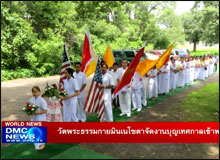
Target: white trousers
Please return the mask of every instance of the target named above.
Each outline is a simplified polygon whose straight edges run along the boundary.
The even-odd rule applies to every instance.
[[[132,95],[133,109],[138,109],[136,108],[141,109],[142,109],[141,94],[141,89],[133,89],[132,87]]]
[[[77,101],[75,101],[75,103],[64,104],[63,107],[63,118],[64,122],[77,122],[79,121],[77,115],[76,116],[77,110]]]
[[[107,100],[104,100],[104,112],[103,121],[106,122],[113,122],[113,117],[112,108],[112,104],[111,99]]]
[[[122,113],[127,114],[127,113],[131,113],[131,91],[129,91],[131,90],[127,91],[124,93],[120,93],[119,96],[120,109]]]
[[[77,116],[80,121],[85,122],[86,122],[86,114],[83,108],[84,108],[85,100],[85,98],[78,98],[77,101],[78,101],[77,110]]]
[[[146,91],[146,87],[142,87],[141,90],[141,101],[142,105],[147,106],[147,102]]]

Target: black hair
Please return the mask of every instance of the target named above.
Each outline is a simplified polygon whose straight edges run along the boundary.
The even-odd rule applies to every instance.
[[[125,59],[121,59],[123,60],[120,62],[126,61],[127,63],[129,62]]]
[[[81,63],[79,62],[75,62],[74,65],[80,65],[81,67]]]
[[[118,63],[116,61],[113,65],[113,66],[116,65],[118,66]]]
[[[40,93],[40,88],[38,86],[34,86],[33,88],[32,86],[32,93],[34,89],[38,90]]]
[[[101,65],[102,68],[103,66],[104,64],[108,69],[108,65],[104,62],[102,62]]]
[[[65,70],[74,78],[73,74],[74,70],[71,68],[66,68]]]
[[[57,85],[56,84],[52,84],[52,86],[56,89],[57,89]]]

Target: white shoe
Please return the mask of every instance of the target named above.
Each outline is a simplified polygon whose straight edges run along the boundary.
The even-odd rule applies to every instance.
[[[136,110],[138,108],[133,108],[132,111]]]
[[[141,110],[142,109],[138,108],[137,112],[140,112]]]
[[[131,113],[127,113],[127,117],[131,117]]]
[[[122,116],[126,114],[125,113],[122,113],[118,116]]]

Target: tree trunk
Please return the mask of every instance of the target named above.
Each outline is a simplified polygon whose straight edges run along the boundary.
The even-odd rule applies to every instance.
[[[196,41],[194,41],[193,44],[193,50],[195,53],[196,49]]]

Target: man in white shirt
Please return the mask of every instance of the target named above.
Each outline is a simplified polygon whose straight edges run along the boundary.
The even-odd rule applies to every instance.
[[[83,108],[84,108],[85,100],[85,91],[84,91],[86,86],[87,80],[85,73],[84,73],[80,71],[81,67],[81,63],[80,62],[76,62],[75,64],[75,68],[76,72],[73,73],[74,78],[77,80],[80,90],[80,95],[77,96],[78,105],[77,110],[77,116],[79,120],[79,122],[82,121],[80,122],[85,122],[86,120],[86,114]]]
[[[142,88],[141,79],[141,75],[136,72],[135,71],[134,77],[133,75],[131,86],[132,95],[133,109],[131,110],[136,110],[136,108],[138,112],[140,112],[142,108],[141,95],[141,86]]]
[[[104,88],[104,107],[105,105],[104,114],[103,121],[106,122],[113,122],[112,104],[111,90],[114,86],[114,81],[112,76],[108,73],[107,72],[108,68],[107,64],[103,62],[101,65],[102,74],[102,78],[103,84],[99,84],[98,88]]]
[[[127,115],[129,118],[131,115],[131,88],[123,88],[121,94],[120,92],[119,97],[120,109],[122,113],[121,112],[120,116]],[[119,84],[121,80],[123,75],[125,72],[127,68],[128,63],[127,60],[122,60],[122,67],[117,70],[117,83]]]
[[[118,63],[115,62],[113,65],[113,68],[111,72],[110,70],[110,74],[112,75],[114,82],[114,88],[112,89],[112,93],[113,93],[117,85],[117,75]],[[113,106],[114,109],[116,106],[119,107],[119,98],[120,97],[116,96],[113,101],[114,108]]]

